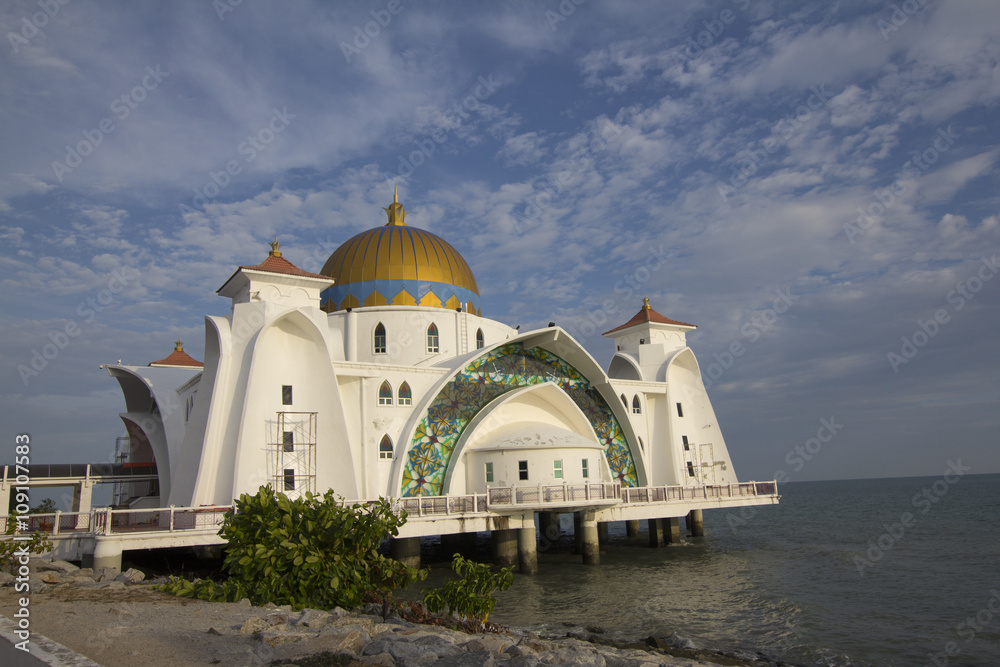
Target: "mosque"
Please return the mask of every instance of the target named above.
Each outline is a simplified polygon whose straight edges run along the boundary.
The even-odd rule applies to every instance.
[[[157,483],[133,486],[124,502],[131,508],[223,506],[265,484],[290,495],[333,490],[345,499],[412,498],[481,494],[495,488],[525,489],[597,483],[623,489],[635,487],[721,487],[738,484],[729,454],[686,334],[696,326],[660,315],[645,298],[632,318],[604,333],[616,347],[607,371],[577,341],[558,325],[525,332],[484,316],[478,285],[471,267],[454,247],[438,236],[405,223],[406,212],[394,194],[386,224],[350,237],[332,253],[319,273],[305,272],[284,256],[276,238],[262,262],[238,267],[216,292],[232,302],[230,315],[205,317],[205,362],[189,357],[179,340],[170,356],[145,366],[114,364],[106,369],[119,383],[127,406],[120,416],[129,432],[124,460],[155,465]]]

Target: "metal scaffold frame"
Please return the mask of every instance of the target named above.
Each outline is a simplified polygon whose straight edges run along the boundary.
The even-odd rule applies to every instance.
[[[273,451],[273,488],[278,492],[283,493],[292,498],[298,497],[307,492],[316,493],[316,473],[317,412],[278,412],[270,446]]]

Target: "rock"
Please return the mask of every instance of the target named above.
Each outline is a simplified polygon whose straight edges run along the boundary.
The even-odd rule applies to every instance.
[[[482,635],[466,642],[461,646],[467,651],[471,652],[484,650],[488,651],[495,657],[504,652],[508,647],[512,645],[509,640],[506,641],[502,638],[498,636],[486,635]]]
[[[208,631],[205,633],[207,634],[215,636],[222,636],[223,633],[213,627],[210,627]]]
[[[28,583],[30,583],[30,592],[35,593],[42,593],[49,589],[49,585],[41,581],[32,580]]]
[[[251,617],[244,622],[239,631],[240,635],[252,635],[269,629],[270,625],[262,617]]]
[[[34,563],[36,571],[55,571],[69,574],[78,571],[80,568],[73,564],[59,559],[51,559],[41,558],[39,559],[34,559]]]
[[[87,567],[89,568],[79,568],[76,573],[78,576],[82,576],[93,577],[94,575],[94,569]]]
[[[128,570],[114,577],[114,580],[117,581],[128,584],[134,584],[142,581],[146,578],[143,572],[133,568],[129,568]]]
[[[287,613],[283,611],[279,611],[266,615],[265,620],[270,627],[282,626],[283,628],[287,628],[290,619]]]
[[[101,586],[101,589],[112,590],[124,590],[126,586],[123,582],[117,581],[111,581]]]
[[[127,617],[135,617],[135,612],[126,606],[120,605],[116,605],[108,608],[108,613],[116,616],[120,618]]]
[[[252,608],[253,605],[249,599],[244,597],[239,600],[239,601],[235,603],[239,608]]]
[[[15,577],[7,572],[0,572],[0,586],[8,586],[12,585],[15,581]]]
[[[351,613],[346,610],[338,606],[328,612],[334,620],[335,619],[342,618],[349,615]]]
[[[94,577],[95,581],[102,583],[114,580],[119,573],[116,568],[108,567],[104,567],[96,571]]]
[[[604,634],[605,630],[601,626],[597,625],[589,625],[585,628],[587,632],[594,634]]]
[[[270,629],[272,630],[266,630],[257,635],[262,641],[273,647],[285,644],[302,641],[313,637],[312,633],[300,632],[286,632],[282,630]]]
[[[278,606],[274,603],[270,601],[269,601],[262,605],[262,608],[269,609],[278,609]]]
[[[152,578],[148,583],[153,586],[157,586],[162,585],[169,583],[169,577],[161,577]]]
[[[327,628],[322,631],[317,639],[313,640],[313,644],[334,651],[348,651],[356,655],[360,653],[364,645],[368,642],[369,636],[362,630],[357,629],[345,630],[346,626],[339,628]]]
[[[331,615],[323,611],[311,609],[306,609],[301,615],[296,624],[311,628],[317,629],[322,628],[327,625],[331,619]]]

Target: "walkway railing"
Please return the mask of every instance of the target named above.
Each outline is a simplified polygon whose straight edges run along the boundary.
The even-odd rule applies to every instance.
[[[502,487],[489,488],[484,494],[415,497],[393,499],[392,509],[396,513],[405,510],[411,518],[434,518],[452,515],[482,515],[522,507],[526,510],[550,504],[592,503],[607,504],[618,502],[630,505],[747,497],[777,496],[776,481],[700,486],[664,486],[631,488],[612,483],[599,483]],[[62,512],[21,516],[0,516],[0,539],[4,539],[8,521],[19,521],[18,532],[23,534],[44,531],[53,536],[79,534],[107,535],[146,532],[175,532],[197,529],[219,528],[232,506],[203,506],[133,509],[97,508],[88,513]]]

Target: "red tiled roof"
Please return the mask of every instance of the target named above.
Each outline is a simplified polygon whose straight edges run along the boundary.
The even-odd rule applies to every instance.
[[[645,303],[638,313],[626,323],[606,332],[601,335],[606,335],[631,327],[642,324],[651,322],[690,327],[696,327],[697,325],[687,323],[671,319],[659,313]]]
[[[251,270],[295,276],[323,279],[333,282],[333,279],[323,275],[304,271],[279,255],[271,254],[260,264],[251,266],[239,266],[240,269]]]
[[[190,367],[204,367],[204,363],[196,360],[188,354],[184,352],[178,340],[174,351],[167,357],[163,359],[149,363],[148,366],[152,367],[163,366]]]

